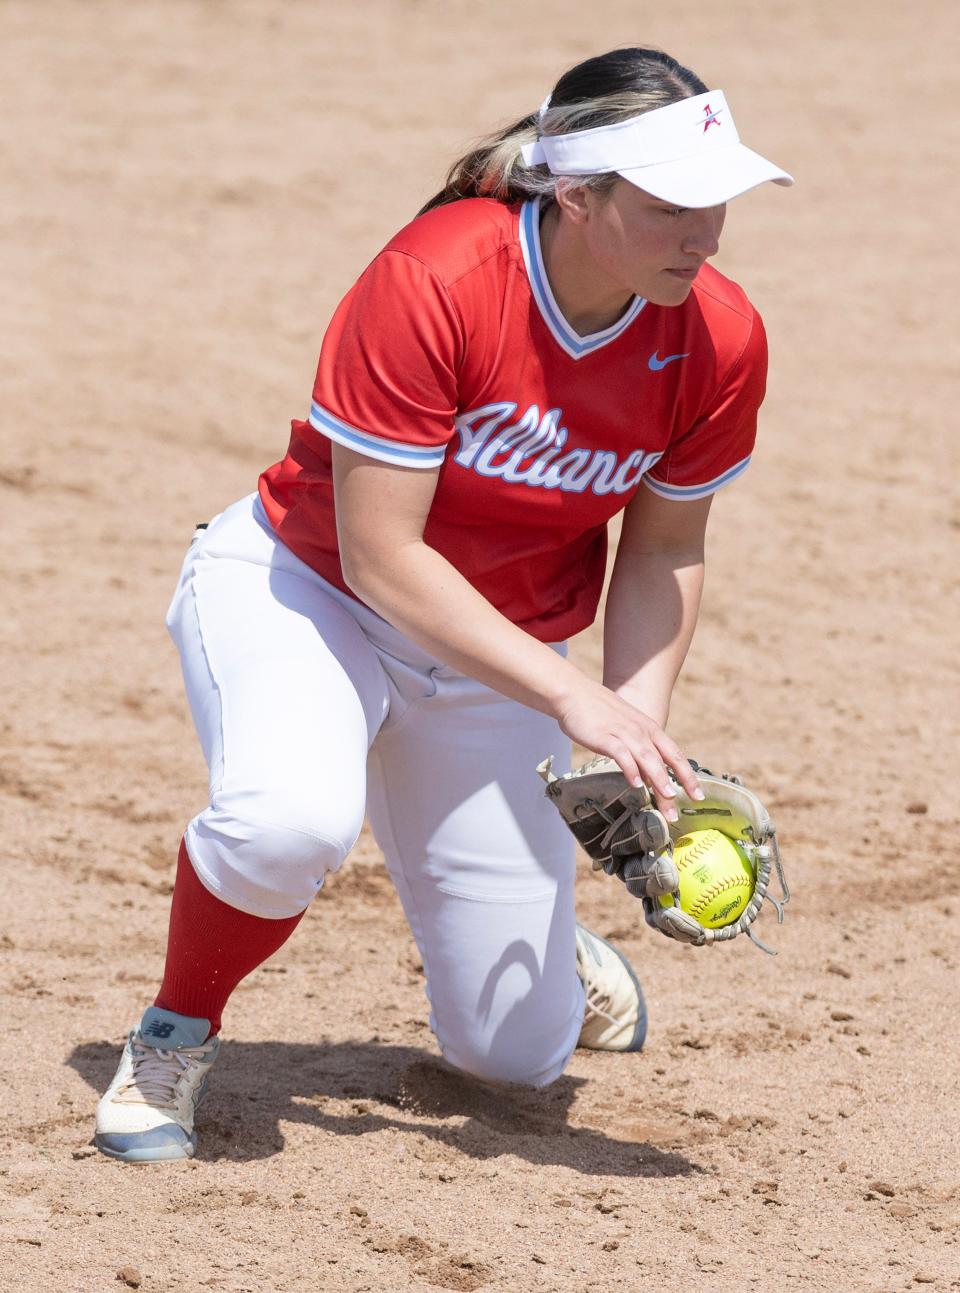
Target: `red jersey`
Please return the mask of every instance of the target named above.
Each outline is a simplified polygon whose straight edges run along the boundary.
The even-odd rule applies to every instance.
[[[331,471],[331,440],[386,463],[440,471],[424,535],[503,615],[542,641],[557,642],[588,626],[595,616],[604,577],[607,521],[627,504],[641,483],[666,499],[695,499],[708,495],[744,471],[751,453],[766,377],[766,344],[761,320],[740,288],[709,266],[703,266],[684,305],[666,308],[636,298],[612,327],[588,336],[576,334],[559,311],[546,276],[539,238],[539,202],[509,207],[492,200],[469,198],[417,217],[379,254],[338,307],[323,341],[308,421],[293,421],[289,452],[259,478],[260,497],[279,539],[326,579],[346,592],[338,555]]]

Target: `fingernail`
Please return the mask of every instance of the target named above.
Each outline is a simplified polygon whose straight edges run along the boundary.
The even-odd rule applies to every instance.
[[[644,785],[642,778],[638,776],[639,777],[634,778],[631,784],[636,788],[640,788]]]
[[[692,797],[696,800],[700,801],[704,800],[705,796],[704,792],[698,787],[694,789]]]
[[[667,783],[662,790],[663,795],[671,798],[676,796],[676,790],[671,783]]]
[[[679,815],[675,807],[669,805],[664,813],[668,821],[673,822],[677,822],[679,819]]]

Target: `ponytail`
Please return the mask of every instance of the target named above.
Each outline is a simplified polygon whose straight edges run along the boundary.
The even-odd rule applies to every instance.
[[[476,147],[454,163],[447,175],[444,188],[426,203],[419,214],[464,198],[487,197],[509,204],[540,194],[547,195],[553,191],[552,177],[542,174],[543,167],[526,167],[520,151],[524,144],[536,142],[538,135],[538,114],[534,112],[522,118],[501,132],[482,139]]]

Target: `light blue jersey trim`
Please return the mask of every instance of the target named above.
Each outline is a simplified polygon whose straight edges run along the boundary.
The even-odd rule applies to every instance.
[[[643,482],[650,490],[663,498],[684,501],[694,500],[706,497],[730,483],[744,472],[750,461],[752,455],[748,456],[719,476],[706,483],[684,486],[669,485],[654,479],[647,475],[643,476]]]
[[[390,440],[355,428],[335,416],[316,402],[312,402],[309,420],[311,426],[337,443],[375,459],[395,465],[429,469],[438,467],[443,463],[446,451],[446,445],[434,448],[406,444]]]
[[[545,269],[539,235],[540,221],[540,201],[536,199],[524,203],[520,215],[520,243],[533,297],[542,316],[554,338],[564,351],[576,360],[595,351],[619,337],[630,325],[646,305],[645,298],[636,297],[623,315],[612,326],[597,333],[581,336],[574,331],[561,312],[553,295]]]

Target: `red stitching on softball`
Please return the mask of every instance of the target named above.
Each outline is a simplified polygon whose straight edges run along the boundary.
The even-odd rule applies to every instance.
[[[688,913],[696,919],[704,908],[716,897],[727,890],[748,885],[748,878],[738,876],[715,882],[701,895]],[[698,862],[704,854],[708,854],[713,846],[713,842],[705,839],[699,839],[681,860],[678,870],[683,871],[690,865]],[[720,832],[714,832],[722,839],[730,840]],[[747,898],[747,905],[754,894],[752,889]]]
[[[689,913],[696,918],[703,907],[721,893],[732,888],[737,888],[748,885],[747,877],[729,877],[723,881],[716,882],[707,890],[700,897]]]

